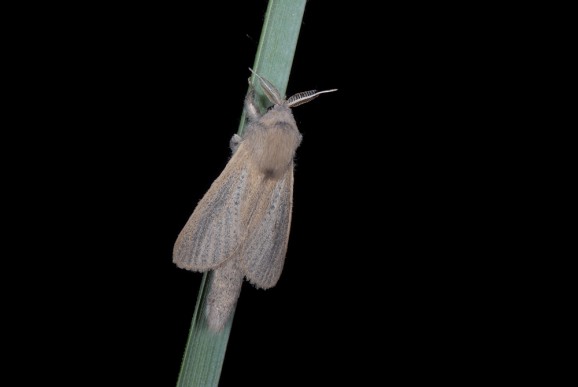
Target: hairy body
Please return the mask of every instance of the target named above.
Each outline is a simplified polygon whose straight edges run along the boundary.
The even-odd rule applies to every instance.
[[[235,134],[231,141],[233,155],[225,168],[200,201],[178,237],[173,250],[173,260],[179,267],[195,271],[213,270],[205,312],[209,328],[215,332],[221,330],[234,309],[241,290],[244,277],[257,287],[266,289],[275,285],[281,274],[287,249],[291,218],[293,181],[293,159],[302,137],[298,130],[290,108],[309,101],[324,92],[304,92],[285,100],[269,82],[257,75],[266,94],[274,106],[261,116],[254,102],[254,93],[251,88],[244,103],[249,121],[243,138]]]

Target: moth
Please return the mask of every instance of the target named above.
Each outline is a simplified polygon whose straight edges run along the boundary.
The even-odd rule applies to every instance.
[[[210,329],[215,332],[221,331],[235,307],[244,278],[258,288],[268,289],[276,285],[282,271],[286,254],[291,221],[295,152],[302,140],[290,108],[309,102],[321,94],[337,90],[301,92],[285,99],[271,83],[251,70],[258,80],[266,96],[273,105],[266,113],[261,114],[255,102],[255,92],[249,80],[249,90],[245,99],[245,107],[248,120],[243,137],[234,134],[229,144],[233,153],[225,168],[200,201],[177,238],[173,251],[173,262],[180,268],[201,272],[212,270],[207,298],[205,314]]]

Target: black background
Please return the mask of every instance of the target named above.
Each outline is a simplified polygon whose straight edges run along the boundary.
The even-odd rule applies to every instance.
[[[506,43],[491,45],[493,31],[500,28],[501,18],[484,19],[484,10],[463,9],[456,18],[445,9],[311,0],[307,5],[287,94],[313,89],[340,89],[293,110],[303,138],[296,160],[293,222],[284,272],[276,288],[263,292],[245,284],[238,304],[220,385],[314,385],[329,381],[362,386],[395,379],[461,380],[460,373],[480,366],[473,353],[489,345],[495,320],[481,312],[496,283],[486,283],[488,242],[505,236],[484,226],[492,214],[492,199],[499,193],[485,185],[483,168],[491,166],[501,149],[484,149],[496,115],[508,100],[508,84],[498,98],[489,99],[497,72],[509,72],[501,51]],[[176,269],[171,258],[173,243],[198,201],[229,160],[228,140],[236,130],[267,4],[257,1],[175,7],[166,5],[28,11],[43,27],[17,31],[28,40],[14,60],[23,72],[21,94],[39,106],[24,113],[16,129],[28,151],[19,155],[20,179],[31,186],[22,225],[12,228],[22,237],[20,257],[34,292],[20,308],[35,317],[27,320],[34,338],[46,344],[38,356],[57,362],[43,373],[47,380],[76,381],[76,376],[119,385],[175,385],[202,274]],[[67,14],[46,19],[44,12]],[[39,161],[27,164],[28,154]]]

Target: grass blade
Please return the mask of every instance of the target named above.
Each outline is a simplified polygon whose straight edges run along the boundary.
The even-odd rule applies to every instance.
[[[267,79],[284,95],[286,90],[304,12],[306,0],[270,0],[268,6],[253,68],[258,74]],[[177,384],[177,387],[217,386],[219,381],[233,318],[234,312],[222,331],[216,334],[209,331],[204,314],[204,309],[209,281],[209,273],[205,273],[201,285]],[[256,97],[257,103],[261,109],[266,108],[267,100],[253,74],[252,81],[256,88]],[[243,112],[238,132],[242,134],[245,122],[245,113]]]

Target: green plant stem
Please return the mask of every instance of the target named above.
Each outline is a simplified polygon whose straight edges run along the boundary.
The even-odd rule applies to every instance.
[[[257,52],[252,69],[263,77],[267,79],[284,95],[286,91],[303,16],[306,0],[270,0],[268,6]],[[205,273],[201,285],[177,384],[177,387],[217,386],[219,381],[234,313],[220,333],[212,333],[208,328],[204,314],[206,298],[210,281],[209,273]],[[262,110],[266,107],[267,100],[253,74],[251,81],[256,88],[256,102]],[[242,136],[245,123],[245,113],[243,111],[238,132]]]

